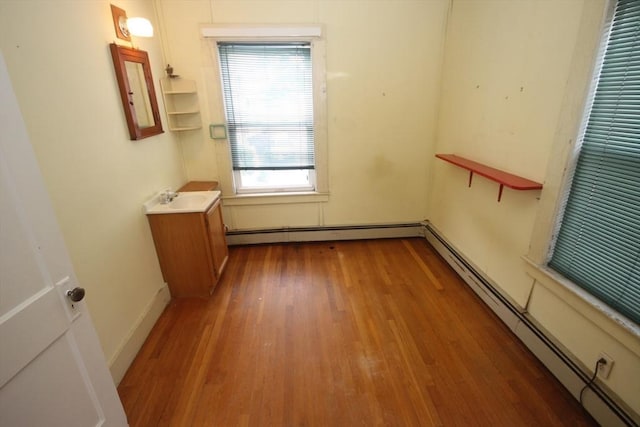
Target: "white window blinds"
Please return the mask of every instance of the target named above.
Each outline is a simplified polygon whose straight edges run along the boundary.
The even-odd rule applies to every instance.
[[[549,266],[574,282],[635,322],[640,324],[640,84],[640,3],[636,0],[620,0],[617,4],[601,71],[564,214],[554,250]]]
[[[230,146],[234,170],[289,170],[314,169],[313,87],[312,82],[311,48],[309,43],[278,43],[262,44],[228,43],[219,42],[218,47]]]

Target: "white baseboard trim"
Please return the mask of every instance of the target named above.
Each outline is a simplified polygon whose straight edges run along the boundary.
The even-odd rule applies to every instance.
[[[231,231],[227,233],[226,237],[228,245],[243,245],[273,243],[322,241],[351,240],[394,238],[417,237],[424,237],[423,226],[419,223],[406,223],[404,224],[391,224],[356,226],[311,227],[307,228],[288,228],[264,230],[247,230]]]
[[[447,262],[471,288],[477,294],[564,386],[575,398],[579,398],[580,391],[590,378],[590,372],[565,349],[558,343],[520,307],[507,297],[457,250],[429,223],[423,223],[425,237]],[[615,394],[596,382],[584,395],[583,403],[585,408],[600,425],[609,427],[636,426],[640,417],[618,400]]]
[[[171,298],[169,290],[165,283],[157,292],[133,326],[114,355],[109,362],[109,368],[115,384],[118,385],[124,376],[149,334],[151,330],[169,302]]]

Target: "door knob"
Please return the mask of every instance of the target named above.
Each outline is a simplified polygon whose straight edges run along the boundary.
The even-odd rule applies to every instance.
[[[67,291],[67,296],[70,300],[74,302],[78,302],[82,300],[85,296],[85,292],[84,288],[78,287],[75,288]]]

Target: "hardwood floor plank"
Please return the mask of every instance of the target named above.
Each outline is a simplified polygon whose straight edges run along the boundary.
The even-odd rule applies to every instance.
[[[444,289],[439,280],[435,276],[431,270],[425,262],[421,258],[417,253],[411,244],[411,243],[405,240],[403,242],[405,246],[414,260],[420,268],[425,274],[429,281],[436,289],[440,290]]]
[[[513,426],[517,425],[588,426],[596,425],[569,394],[463,282],[422,238],[231,247],[227,270],[209,299],[174,299],[165,310],[118,388],[131,426]]]

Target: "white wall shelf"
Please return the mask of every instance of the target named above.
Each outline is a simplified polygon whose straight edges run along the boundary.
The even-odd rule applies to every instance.
[[[181,78],[177,77],[164,77],[160,79],[165,108],[167,114],[169,131],[187,131],[201,129],[202,127],[197,89],[195,81]]]

